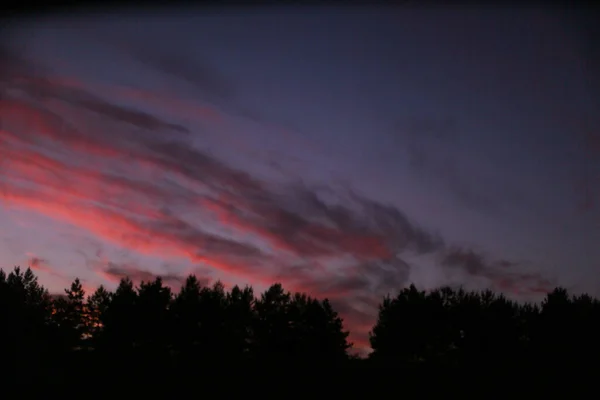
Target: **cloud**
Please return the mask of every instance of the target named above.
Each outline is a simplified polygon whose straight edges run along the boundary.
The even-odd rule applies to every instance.
[[[203,93],[217,100],[231,100],[235,95],[235,89],[231,81],[224,76],[217,70],[205,61],[199,62],[188,56],[183,56],[180,54],[171,54],[167,51],[157,51],[153,49],[140,48],[132,53],[136,55],[137,59],[151,67],[193,85]]]
[[[28,264],[31,269],[37,271],[50,272],[54,272],[51,268],[47,259],[42,258],[35,256],[30,256],[28,260]]]
[[[59,269],[52,267],[48,259],[40,257],[28,252],[27,254],[28,258],[28,266],[34,271],[39,272],[43,272],[51,276],[58,278],[63,281],[67,282],[68,279]]]
[[[128,264],[120,264],[109,262],[106,268],[100,271],[99,272],[108,280],[115,283],[119,282],[122,278],[129,278],[136,284],[140,284],[142,281],[147,283],[153,281],[158,277],[160,277],[165,285],[169,286],[174,290],[178,290],[184,283],[187,276],[176,274],[167,273],[163,274],[157,274],[140,268],[134,265]],[[211,278],[207,276],[197,276],[198,280],[203,286],[207,286],[210,282]]]
[[[124,107],[72,84],[45,79],[40,73],[28,75],[28,69],[14,68],[3,71],[0,102],[0,194],[5,205],[34,211],[75,226],[130,251],[151,255],[163,259],[186,258],[195,264],[216,269],[251,283],[267,285],[279,281],[289,290],[309,292],[320,297],[328,297],[340,308],[356,343],[366,344],[370,316],[373,323],[380,296],[397,290],[408,282],[411,268],[405,255],[447,254],[441,264],[446,268],[459,268],[471,277],[485,278],[502,289],[538,290],[543,282],[539,277],[515,273],[511,265],[489,264],[471,254],[450,250],[442,238],[423,229],[395,206],[376,202],[352,190],[317,187],[299,181],[280,184],[262,180],[217,158],[209,152],[193,145],[189,138],[194,133],[146,112]],[[126,275],[136,280],[152,280],[155,274],[130,264],[90,265],[109,280],[115,281]],[[183,277],[166,272],[163,277],[168,284],[178,287]]]
[[[519,264],[505,260],[501,260],[494,262],[487,261],[483,255],[472,250],[457,248],[452,248],[445,250],[442,256],[441,265],[449,267],[459,269],[470,277],[479,278],[484,278],[491,283],[491,288],[505,293],[520,294],[534,294],[547,293],[554,287],[554,283],[537,273],[533,273],[521,272],[513,268]]]
[[[189,54],[175,53],[170,47],[154,43],[151,48],[147,43],[136,41],[123,42],[122,38],[109,40],[103,39],[109,46],[118,50],[149,68],[160,73],[165,77],[169,78],[169,84],[164,87],[161,92],[172,90],[174,81],[183,83],[189,90],[190,95],[203,101],[205,110],[210,108],[212,117],[227,113],[247,122],[258,124],[264,133],[277,135],[276,140],[293,140],[293,145],[308,148],[312,151],[322,151],[303,136],[300,140],[299,135],[290,135],[289,129],[274,121],[270,112],[259,110],[250,104],[244,104],[240,99],[236,82],[224,74],[207,60],[196,54]],[[181,99],[172,98],[169,104],[162,104],[170,110],[175,102],[178,109],[193,109]],[[155,96],[149,97],[145,95],[145,100],[157,100]],[[212,104],[216,107],[207,107],[206,104]],[[199,108],[197,103],[194,108]]]
[[[463,173],[464,166],[455,155],[457,146],[462,145],[458,122],[449,116],[435,117],[414,117],[403,120],[397,123],[394,132],[396,139],[405,150],[409,167],[416,173],[423,177],[437,180],[445,186],[453,196],[468,208],[488,213],[499,211],[500,205],[498,197],[491,194],[489,188],[481,190],[482,185],[472,181],[466,178],[467,174]]]
[[[164,130],[180,133],[189,133],[188,129],[181,125],[169,122],[148,113],[125,106],[109,102],[88,92],[82,87],[75,87],[59,81],[55,82],[49,78],[30,77],[26,76],[10,81],[11,90],[25,92],[40,103],[47,103],[53,101],[58,101],[78,108],[80,112],[84,111],[103,118],[107,118],[117,122],[128,124],[136,128],[153,131]],[[7,102],[5,106],[12,106],[16,110],[19,103],[13,100],[12,104]]]
[[[478,170],[468,161],[481,152],[475,148],[476,144],[466,141],[461,133],[459,122],[448,116],[419,116],[400,120],[394,127],[393,132],[395,144],[404,149],[410,170],[423,182],[430,181],[442,188],[455,200],[468,209],[488,215],[501,215],[510,207],[518,209],[530,214],[534,213],[545,218],[551,217],[533,201],[514,179],[509,179],[489,158],[482,158]],[[469,157],[465,157],[464,152],[471,148]],[[495,164],[504,162],[504,160],[498,160]],[[482,169],[481,164],[487,169]]]
[[[185,54],[173,52],[172,48],[155,43],[151,46],[138,40],[123,41],[122,38],[115,39],[106,37],[101,40],[109,46],[132,58],[145,66],[193,87],[195,91],[207,100],[219,103],[230,103],[236,97],[236,89],[234,83],[206,60],[202,60]]]

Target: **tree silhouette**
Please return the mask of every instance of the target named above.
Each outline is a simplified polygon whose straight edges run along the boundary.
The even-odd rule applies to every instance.
[[[200,318],[200,335],[199,340],[202,345],[200,346],[201,356],[210,364],[214,366],[227,362],[221,356],[226,350],[227,344],[224,339],[227,335],[225,324],[226,294],[222,283],[218,281],[210,288],[206,287],[202,288],[200,292],[199,312]]]
[[[175,355],[178,359],[180,364],[188,368],[193,365],[193,361],[199,357],[201,346],[201,323],[200,296],[202,288],[199,282],[195,276],[189,275],[180,291],[175,298],[171,308],[173,328],[173,350]]]
[[[98,345],[98,340],[102,335],[106,321],[107,311],[110,306],[112,298],[112,294],[106,290],[104,286],[100,285],[92,295],[88,297],[86,303],[89,316],[89,330],[91,346],[95,349]]]
[[[137,293],[134,288],[133,283],[129,278],[125,278],[120,281],[115,293],[111,296],[111,300],[105,312],[102,336],[99,345],[103,351],[124,356],[131,354],[137,338],[136,337],[138,322],[138,316],[136,312],[136,306],[138,298]]]
[[[15,377],[19,377],[26,371],[29,376],[37,377],[46,373],[52,358],[56,355],[50,345],[54,338],[51,326],[52,303],[48,292],[38,283],[37,278],[29,268],[23,273],[20,267],[16,267],[7,275],[0,269],[0,335],[3,345],[3,358],[11,361],[10,371]]]
[[[342,321],[326,299],[322,303],[303,294],[297,293],[292,295],[284,290],[281,284],[274,284],[262,294],[260,299],[255,302],[256,315],[255,330],[255,351],[261,360],[276,363],[282,359],[293,360],[298,363],[315,362],[324,363],[341,362],[347,360],[347,350],[352,346],[347,343],[348,332],[344,332]]]
[[[347,352],[352,346],[346,341],[349,333],[343,330],[343,323],[327,299],[321,302],[304,294],[296,293],[292,300],[288,311],[291,324],[295,347],[294,351],[303,362],[309,363],[317,360],[321,363],[341,363],[347,359]]]
[[[146,347],[154,350],[168,348],[170,319],[169,309],[172,298],[172,294],[170,288],[163,286],[162,279],[158,277],[152,282],[141,282],[138,292],[136,307],[137,322],[136,333],[138,347]]]
[[[122,279],[113,294],[102,286],[86,298],[80,280],[76,278],[63,295],[51,297],[32,272],[15,267],[8,275],[0,269],[0,335],[3,358],[11,362],[10,378],[16,382],[32,380],[54,384],[96,378],[132,384],[136,382],[179,382],[184,375],[192,378],[218,371],[250,371],[253,365],[268,369],[271,377],[294,384],[294,379],[282,366],[303,366],[307,371],[319,366],[346,366],[361,374],[369,367],[403,368],[405,380],[437,376],[466,376],[501,380],[512,374],[540,371],[546,379],[563,373],[567,369],[581,372],[598,370],[595,362],[600,354],[599,336],[600,302],[586,294],[571,296],[564,288],[555,288],[540,304],[517,303],[491,291],[469,291],[445,287],[428,291],[419,290],[413,285],[399,291],[396,296],[383,298],[370,338],[373,351],[367,360],[347,355],[351,347],[342,320],[327,299],[319,300],[303,293],[289,293],[277,282],[256,298],[252,288],[235,286],[228,291],[221,282],[203,288],[195,276],[188,276],[175,297],[160,278],[135,286],[129,278]]]
[[[400,291],[395,298],[385,297],[381,303],[377,320],[370,337],[373,350],[369,360],[375,366],[396,367],[424,363],[429,366],[441,366],[458,368],[466,373],[474,374],[484,370],[495,375],[540,370],[549,374],[567,369],[583,369],[595,364],[589,362],[600,354],[598,342],[600,309],[598,301],[587,295],[571,297],[564,288],[557,288],[546,296],[540,305],[514,302],[490,291],[477,292],[460,289],[443,288],[425,293],[412,286]]]
[[[65,290],[66,296],[57,297],[54,301],[54,322],[58,330],[63,341],[62,345],[71,350],[81,350],[84,346],[88,347],[86,342],[90,336],[90,325],[87,307],[85,304],[85,293],[79,279],[75,279],[70,288]]]
[[[252,327],[255,322],[254,305],[254,297],[253,288],[247,287],[240,289],[236,284],[226,296],[225,303],[224,334],[225,332],[224,340],[227,344],[223,350],[225,358],[232,362],[248,362],[253,343],[253,332]]]
[[[136,324],[133,329],[134,335],[134,343],[137,356],[137,362],[141,364],[138,368],[138,373],[144,372],[147,377],[151,374],[161,374],[169,361],[171,346],[171,315],[169,310],[172,299],[172,294],[170,288],[164,286],[161,278],[157,277],[153,282],[141,282],[138,291],[134,307],[136,317],[134,321]],[[162,368],[155,367],[160,365]]]
[[[412,285],[400,291],[396,298],[386,297],[380,306],[378,320],[371,333],[370,340],[373,349],[372,358],[377,359],[382,363],[397,365],[404,365],[436,360],[442,354],[447,353],[454,341],[460,340],[460,329],[449,330],[448,319],[445,313],[449,311],[448,307],[444,310],[444,299],[441,292],[435,292],[428,294]]]
[[[288,311],[291,301],[290,294],[284,290],[281,284],[277,283],[268,288],[255,303],[255,309],[257,314],[254,329],[255,347],[254,347],[256,354],[262,361],[267,362],[276,363],[282,358],[289,357],[293,357],[293,349],[291,345],[292,337],[292,327],[288,317]]]

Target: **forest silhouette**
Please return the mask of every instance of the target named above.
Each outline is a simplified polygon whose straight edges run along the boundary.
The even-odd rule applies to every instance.
[[[444,372],[471,373],[484,370],[489,374],[596,370],[600,354],[600,301],[587,295],[570,296],[564,288],[555,288],[540,304],[518,303],[491,291],[469,291],[447,287],[423,292],[412,285],[382,299],[377,319],[369,337],[373,353],[364,358],[353,356],[343,321],[327,299],[319,300],[302,293],[290,293],[277,283],[257,297],[251,287],[233,287],[228,292],[220,282],[203,287],[195,276],[189,276],[178,292],[174,294],[160,278],[135,286],[130,279],[122,279],[113,293],[100,286],[94,293],[86,294],[77,278],[62,296],[51,296],[31,270],[17,267],[9,273],[0,270],[0,334],[2,354],[12,379],[30,382],[67,383],[75,379],[140,379],[151,383],[183,376],[201,376],[205,371],[247,370],[257,367],[280,370],[292,367],[317,368],[342,368],[363,373],[379,368],[391,368],[418,373]]]

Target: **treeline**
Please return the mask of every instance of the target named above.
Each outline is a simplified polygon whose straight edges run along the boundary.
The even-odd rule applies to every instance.
[[[8,274],[0,270],[0,334],[3,360],[9,360],[10,370],[15,376],[61,383],[91,375],[97,376],[130,377],[135,375],[147,380],[224,369],[251,369],[255,366],[269,366],[276,369],[292,367],[384,367],[424,370],[467,371],[484,368],[488,371],[537,371],[555,368],[595,368],[600,356],[600,301],[586,295],[570,296],[566,290],[557,288],[539,304],[520,304],[489,291],[475,292],[445,288],[427,292],[418,290],[413,286],[400,290],[396,296],[383,298],[370,339],[373,351],[368,358],[361,359],[351,356],[351,346],[343,322],[328,300],[318,300],[304,294],[287,292],[277,283],[256,297],[251,287],[234,287],[227,292],[219,282],[204,288],[193,275],[189,277],[176,294],[158,278],[151,282],[143,282],[137,287],[128,279],[123,279],[113,293],[101,286],[87,297],[79,280],[75,280],[63,296],[50,296],[30,269],[24,271],[17,267]]]
[[[142,282],[136,288],[130,279],[122,279],[113,293],[101,286],[87,297],[79,280],[75,280],[62,296],[51,296],[39,283],[31,268],[24,271],[17,267],[10,274],[0,271],[0,338],[4,345],[3,358],[11,360],[11,369],[54,382],[71,378],[79,373],[101,372],[109,365],[113,375],[163,376],[167,372],[189,372],[256,365],[279,365],[291,362],[297,365],[339,366],[348,361],[348,333],[344,330],[341,319],[327,300],[321,301],[300,293],[289,293],[278,283],[256,297],[251,287],[234,287],[227,292],[219,281],[210,287],[202,287],[196,277],[189,276],[178,293],[174,293],[158,278],[151,282]]]

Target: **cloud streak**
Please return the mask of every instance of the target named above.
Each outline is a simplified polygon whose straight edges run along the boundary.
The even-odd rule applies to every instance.
[[[442,254],[441,265],[451,268],[459,269],[470,277],[477,278],[484,278],[492,283],[492,288],[499,291],[517,294],[535,294],[546,293],[552,290],[553,284],[549,279],[545,279],[538,275],[533,273],[520,272],[514,268],[519,264],[505,260],[500,260],[493,262],[486,260],[484,256],[472,250],[453,247],[447,250]]]
[[[54,272],[50,266],[48,260],[32,255],[31,255],[28,260],[28,264],[31,269],[36,271],[40,271],[53,273]]]
[[[483,277],[504,290],[537,290],[546,283],[539,276],[516,274],[506,262],[503,268],[492,266],[474,253],[463,253],[450,249],[440,237],[421,228],[395,207],[375,202],[349,189],[316,188],[304,183],[293,182],[283,185],[263,181],[192,145],[189,139],[194,133],[184,126],[104,98],[82,87],[48,79],[33,72],[40,68],[19,69],[17,61],[13,56],[14,65],[2,69],[0,107],[0,185],[2,200],[7,205],[37,212],[78,227],[129,250],[162,258],[181,257],[255,283],[268,284],[280,281],[288,288],[330,298],[338,305],[354,334],[353,340],[360,346],[366,344],[369,315],[373,322],[378,296],[395,291],[407,283],[411,268],[403,255],[446,254],[440,265],[449,268],[460,268],[471,276]],[[135,266],[111,263],[98,271],[106,280],[115,281],[127,275],[136,280],[152,280],[156,275]],[[180,285],[182,277],[168,272],[162,277],[171,286]]]
[[[163,283],[170,287],[175,291],[179,290],[184,283],[187,276],[180,274],[174,274],[170,273],[158,274],[147,271],[135,265],[129,264],[120,264],[109,262],[106,267],[98,271],[100,275],[104,277],[110,282],[117,283],[122,279],[127,278],[131,279],[134,283],[139,285],[142,282],[152,282],[158,277],[162,278]],[[198,276],[196,275],[201,285],[206,286],[211,282],[211,278],[203,275]]]
[[[167,51],[158,51],[142,46],[131,46],[127,49],[129,54],[134,54],[138,60],[152,68],[192,85],[211,98],[216,100],[229,101],[233,99],[235,95],[235,87],[226,77],[221,75],[219,71],[209,65],[205,62],[199,62],[189,57],[184,57],[180,54],[171,54]]]

